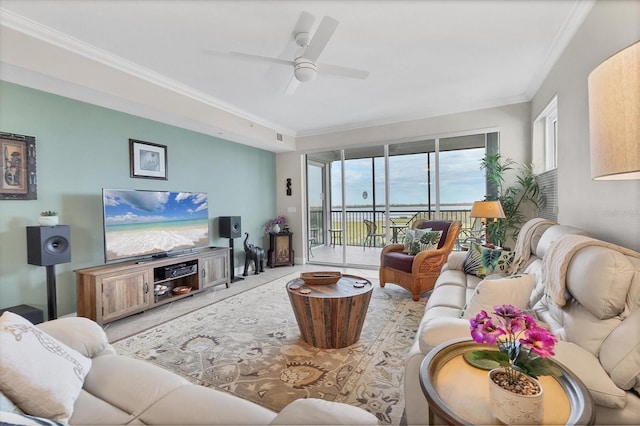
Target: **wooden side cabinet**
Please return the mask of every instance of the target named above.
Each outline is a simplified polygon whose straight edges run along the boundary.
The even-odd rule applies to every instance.
[[[206,256],[203,256],[200,260],[200,288],[204,289],[224,283],[228,289],[229,287],[229,270],[229,254],[229,251],[219,252]]]
[[[224,284],[228,287],[230,282],[229,261],[229,248],[217,247],[190,254],[153,260],[133,261],[104,265],[76,270],[77,311],[79,316],[90,318],[100,325],[141,312],[154,307],[186,297],[220,284]],[[189,287],[189,292],[177,294],[172,291],[178,287]]]
[[[288,233],[270,233],[270,248],[268,252],[267,264],[271,267],[284,266],[294,266],[294,251],[292,248],[292,239],[293,233]]]
[[[138,312],[147,308],[150,303],[150,295],[152,291],[150,288],[149,270],[143,270],[109,276],[104,276],[99,278],[101,293],[101,312],[104,323],[117,318]]]

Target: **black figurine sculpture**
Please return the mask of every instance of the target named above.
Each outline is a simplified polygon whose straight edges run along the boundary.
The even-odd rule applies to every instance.
[[[243,276],[247,276],[250,263],[253,261],[255,266],[255,272],[256,276],[260,272],[264,272],[265,253],[263,249],[252,244],[248,243],[249,234],[245,232],[244,248],[246,256],[244,269]]]

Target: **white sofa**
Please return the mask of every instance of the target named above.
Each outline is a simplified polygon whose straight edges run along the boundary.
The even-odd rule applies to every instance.
[[[58,358],[69,353],[86,360],[75,366],[89,371],[78,386],[79,393],[72,402],[72,413],[58,414],[53,418],[74,425],[124,425],[135,424],[158,425],[307,424],[378,424],[377,418],[364,410],[350,405],[316,399],[302,399],[292,402],[279,413],[227,393],[193,384],[176,374],[145,362],[117,354],[109,344],[103,330],[95,323],[85,318],[64,318],[44,323],[30,329],[28,325],[13,323],[12,328],[6,326],[15,316],[0,324],[0,337],[24,342],[39,329],[46,333],[33,340],[34,345],[45,342],[49,353],[54,352]],[[12,401],[23,411],[43,418],[46,408],[40,402],[54,399],[30,394],[26,400],[18,395],[26,389],[18,389],[25,380],[18,376],[19,386],[11,383],[17,378],[10,376],[33,365],[30,351],[17,354],[8,352],[20,347],[7,344],[0,349],[0,358],[4,364],[0,373],[0,386],[4,399],[0,416],[0,423],[30,424],[15,421],[18,415],[10,411],[20,411],[10,407]],[[45,361],[32,368],[36,379],[33,385],[58,397],[62,392],[52,387],[56,383],[41,383],[64,369],[49,365]],[[59,386],[65,386],[65,380],[59,379]],[[18,356],[8,365],[11,356]],[[73,382],[74,378],[67,378],[66,382]]]
[[[535,288],[525,296],[525,308],[533,311],[540,322],[545,323],[558,339],[555,358],[578,376],[589,390],[595,405],[596,425],[640,424],[640,262],[636,253],[629,251],[625,254],[608,244],[588,237],[584,230],[534,219],[539,226],[528,228],[535,231],[527,235],[527,243],[530,248],[529,259],[518,267],[517,272],[534,275]],[[419,368],[426,355],[436,346],[446,341],[470,336],[469,320],[461,317],[482,279],[464,272],[463,267],[467,252],[453,252],[444,266],[428,302],[416,338],[407,358],[404,377],[406,418],[409,425],[422,425],[428,422],[428,405],[419,383]],[[572,252],[565,262],[566,272],[565,290],[561,295],[562,306],[555,302],[545,284],[546,277],[561,276],[560,254]],[[477,292],[486,296],[491,293],[492,305],[510,303],[513,295],[508,292]]]

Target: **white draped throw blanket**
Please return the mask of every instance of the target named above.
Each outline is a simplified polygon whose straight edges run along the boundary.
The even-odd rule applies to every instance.
[[[510,275],[522,272],[518,269],[527,264],[531,254],[531,241],[537,230],[543,226],[548,227],[552,225],[556,225],[557,223],[553,221],[541,218],[535,218],[526,222],[522,227],[519,232],[515,247],[515,251],[514,258],[510,265],[509,270],[506,272]]]
[[[566,301],[565,293],[566,285],[566,278],[568,266],[574,254],[585,247],[592,246],[599,246],[609,248],[628,256],[640,258],[640,253],[614,244],[581,235],[567,235],[562,237],[553,243],[543,258],[542,275],[546,293],[552,300],[557,305],[561,307],[565,305]]]

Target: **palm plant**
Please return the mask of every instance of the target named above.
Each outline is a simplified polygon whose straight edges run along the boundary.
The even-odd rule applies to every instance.
[[[528,218],[524,212],[525,207],[533,207],[537,211],[544,206],[545,198],[537,182],[531,165],[520,166],[515,185],[504,188],[504,176],[507,171],[512,170],[517,163],[509,158],[503,159],[499,153],[485,155],[481,162],[481,169],[486,169],[487,178],[490,188],[487,200],[500,200],[505,214],[505,218],[488,223],[490,239],[497,244],[503,246],[508,239],[515,241],[521,227]]]

